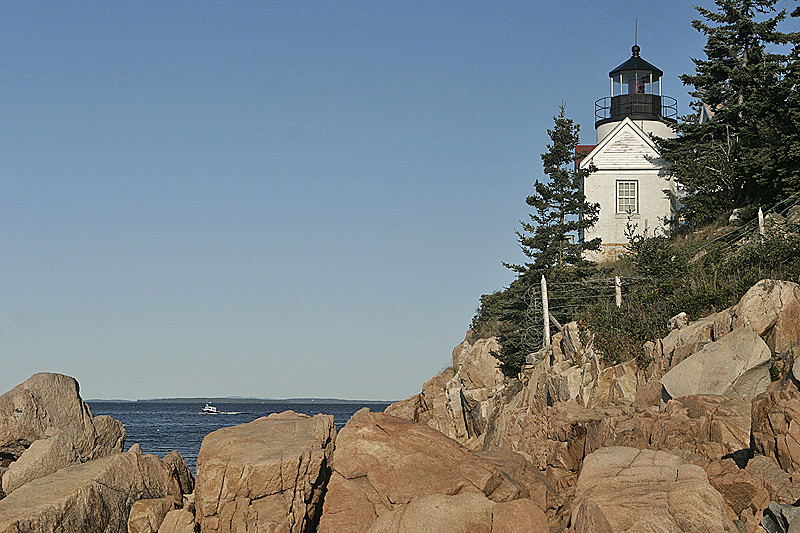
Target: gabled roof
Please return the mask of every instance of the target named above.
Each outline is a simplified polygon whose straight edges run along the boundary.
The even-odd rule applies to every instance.
[[[649,135],[645,132],[633,121],[628,117],[626,117],[616,125],[613,130],[602,139],[585,157],[580,163],[580,168],[585,168],[613,147],[624,136],[630,137],[644,149],[643,152],[636,152],[636,154],[642,154],[645,158],[650,157],[659,157],[660,153],[656,145]],[[650,168],[659,166],[656,162],[650,162],[646,166]],[[600,169],[604,168],[600,165],[595,165]]]

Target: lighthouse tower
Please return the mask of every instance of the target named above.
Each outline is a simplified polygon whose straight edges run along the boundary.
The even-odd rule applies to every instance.
[[[587,252],[587,258],[597,261],[613,259],[625,250],[630,233],[651,236],[667,233],[668,221],[675,213],[677,192],[675,182],[665,169],[657,147],[651,137],[675,138],[673,127],[676,121],[677,103],[675,99],[662,94],[662,71],[640,57],[640,46],[634,45],[629,59],[610,72],[610,96],[598,99],[595,103],[597,145],[580,147],[584,153],[590,151],[579,163],[581,169],[593,165],[597,169],[584,180],[583,189],[587,201],[600,204],[599,218],[595,226],[585,231],[583,238],[587,240],[600,237],[602,241],[600,252]]]

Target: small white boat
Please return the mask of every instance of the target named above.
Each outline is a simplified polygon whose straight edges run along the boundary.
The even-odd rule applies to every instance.
[[[218,412],[217,408],[209,403],[207,402],[203,408],[201,412],[202,413],[217,414]]]

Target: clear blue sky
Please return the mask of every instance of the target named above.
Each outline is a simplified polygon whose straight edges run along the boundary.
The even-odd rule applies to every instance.
[[[704,39],[691,28],[692,1],[460,2],[33,2],[0,1],[0,250],[0,393],[42,370],[76,376],[85,398],[139,398],[177,396],[337,397],[367,399],[401,399],[420,391],[423,382],[450,364],[450,352],[462,340],[482,294],[503,288],[514,278],[500,263],[523,261],[513,231],[528,212],[524,199],[542,172],[539,154],[546,150],[546,132],[561,101],[582,129],[582,143],[594,143],[593,102],[608,94],[608,72],[629,57],[637,17],[642,57],[665,71],[664,93],[677,97],[684,114],[689,100],[677,76],[692,70],[690,56],[700,56]]]

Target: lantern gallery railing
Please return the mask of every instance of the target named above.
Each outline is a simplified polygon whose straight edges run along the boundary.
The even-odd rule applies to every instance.
[[[619,120],[627,116],[633,119],[666,119],[672,121],[677,120],[677,100],[671,97],[653,94],[624,94],[616,96],[600,98],[595,103],[595,115],[597,123],[608,120]]]

